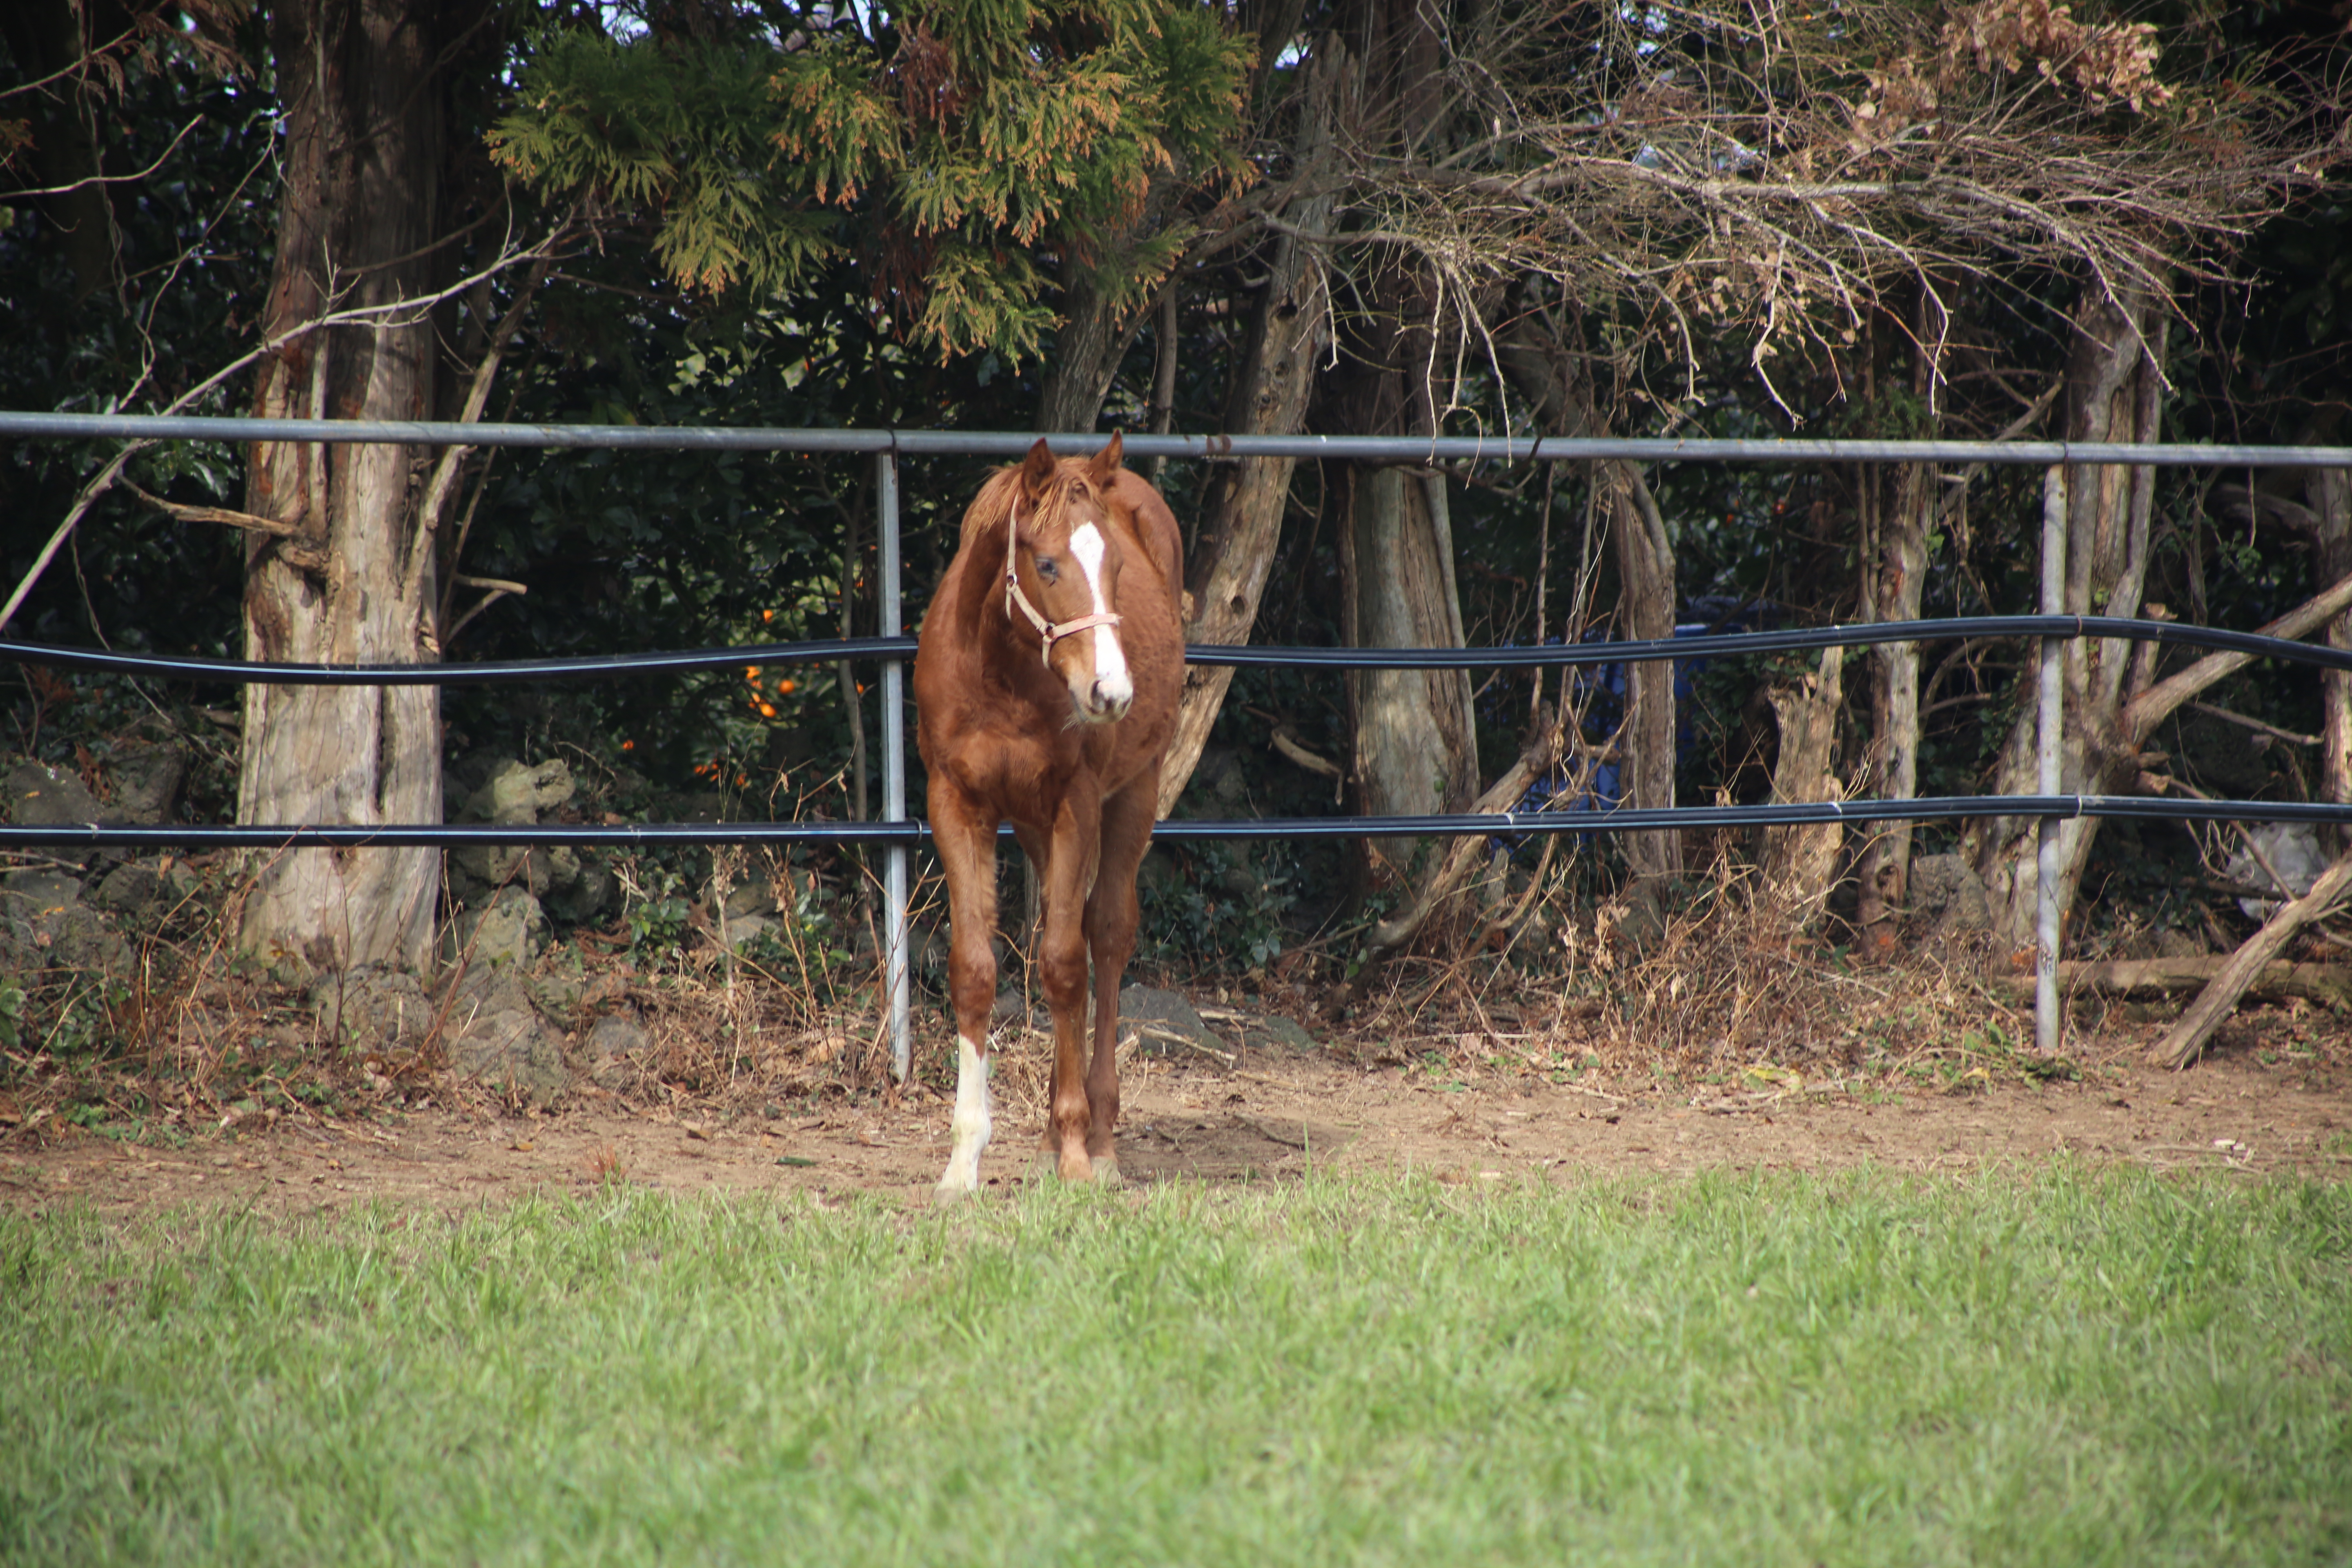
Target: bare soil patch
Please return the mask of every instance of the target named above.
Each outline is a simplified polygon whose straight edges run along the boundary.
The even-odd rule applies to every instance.
[[[1121,1164],[1131,1182],[1295,1180],[1313,1167],[1423,1172],[1468,1186],[1614,1173],[1685,1175],[1706,1170],[1833,1170],[1864,1163],[1931,1174],[2065,1157],[2152,1166],[2342,1177],[2352,1164],[2352,1042],[2282,1008],[2242,1017],[2217,1055],[2184,1074],[2142,1065],[2148,1029],[2128,1027],[2073,1047],[2071,1079],[1984,1074],[1813,1078],[1780,1067],[1671,1078],[1600,1066],[1571,1073],[1465,1066],[1435,1056],[1412,1063],[1360,1040],[1244,1048],[1231,1063],[1195,1053],[1135,1056],[1128,1069]],[[666,1192],[807,1192],[830,1202],[859,1194],[924,1202],[947,1156],[950,1098],[929,1082],[898,1092],[837,1084],[780,1099],[668,1095],[637,1105],[592,1089],[551,1110],[514,1110],[447,1078],[381,1092],[332,1114],[301,1110],[133,1141],[47,1121],[0,1137],[0,1202],[23,1209],[76,1202],[110,1215],[219,1204],[285,1215],[374,1202],[452,1209],[622,1182]],[[982,1166],[990,1190],[1003,1194],[1031,1179],[1040,1124],[1043,1040],[1016,1035],[1001,1060],[997,1136]],[[940,1040],[925,1040],[925,1069],[937,1074]]]

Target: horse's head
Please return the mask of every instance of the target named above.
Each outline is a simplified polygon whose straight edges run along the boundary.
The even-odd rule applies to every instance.
[[[1110,524],[1113,488],[1122,462],[1123,438],[1117,433],[1093,458],[1055,458],[1043,439],[1036,442],[1014,474],[1006,579],[1007,614],[1038,632],[1045,663],[1066,683],[1079,720],[1105,724],[1124,718],[1134,700],[1134,688],[1118,634],[1118,588],[1123,560],[1125,532]]]

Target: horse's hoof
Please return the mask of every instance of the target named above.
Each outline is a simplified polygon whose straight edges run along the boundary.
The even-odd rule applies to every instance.
[[[1039,1182],[1056,1179],[1069,1184],[1082,1184],[1096,1180],[1102,1167],[1101,1162],[1091,1160],[1083,1152],[1074,1154],[1066,1154],[1051,1148],[1043,1148],[1037,1152],[1034,1179]]]
[[[1120,1187],[1126,1184],[1115,1155],[1104,1155],[1092,1158],[1092,1178],[1097,1184],[1108,1187]]]
[[[977,1188],[943,1180],[932,1192],[931,1200],[935,1207],[949,1207],[974,1199],[977,1195]]]

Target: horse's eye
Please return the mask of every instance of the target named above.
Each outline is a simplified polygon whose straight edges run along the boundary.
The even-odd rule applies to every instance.
[[[1053,558],[1046,556],[1037,556],[1035,560],[1035,567],[1041,578],[1048,584],[1057,581],[1058,568]]]

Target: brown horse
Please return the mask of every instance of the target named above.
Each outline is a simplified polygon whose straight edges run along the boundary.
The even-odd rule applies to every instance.
[[[1116,1039],[1119,987],[1139,923],[1134,879],[1150,841],[1161,763],[1173,731],[1182,676],[1179,527],[1150,484],[1121,468],[1122,438],[1117,435],[1092,458],[1055,458],[1041,438],[1020,465],[998,471],[985,483],[962,520],[961,544],[923,622],[913,675],[931,828],[947,879],[951,929],[950,982],[958,1035],[958,1083],[951,1153],[938,1193],[950,1200],[977,1190],[980,1154],[990,1138],[988,1030],[995,995],[996,831],[1008,819],[1043,881],[1044,927],[1036,963],[1054,1021],[1055,1057],[1045,1145],[1065,1180],[1118,1180],[1113,1137],[1118,1109]],[[1095,1003],[1088,1062],[1083,1013],[1091,955]]]

